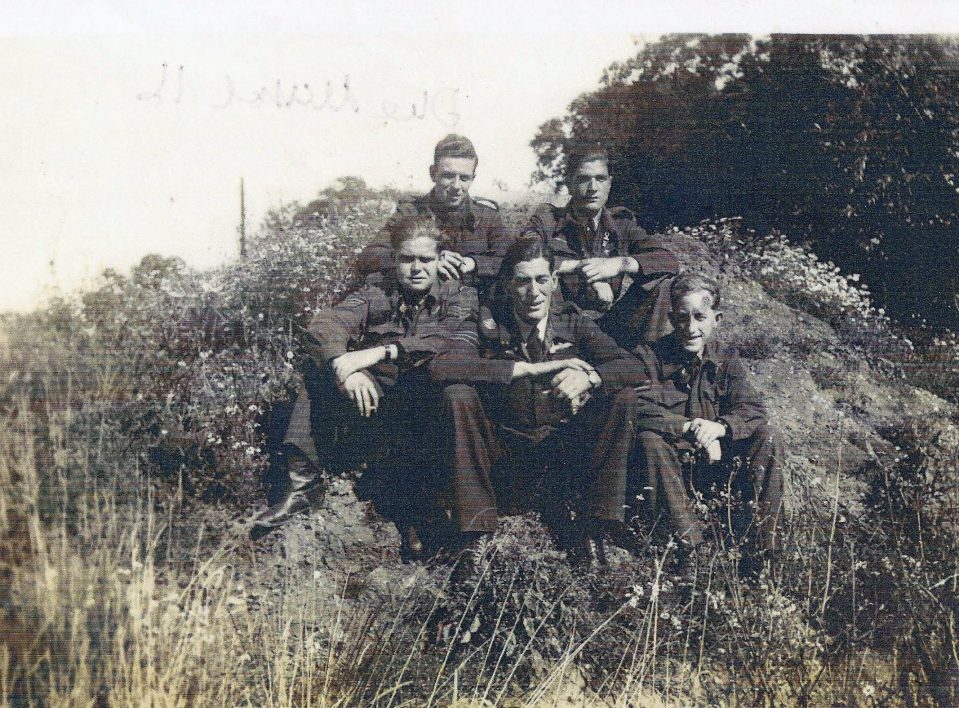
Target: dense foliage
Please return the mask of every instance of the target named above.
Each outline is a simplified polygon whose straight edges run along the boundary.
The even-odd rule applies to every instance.
[[[543,123],[531,144],[539,155],[539,176],[556,179],[561,172],[564,150],[570,140],[598,140],[610,146],[615,156],[612,201],[634,207],[647,227],[691,226],[705,219],[741,216],[745,226],[764,234],[776,229],[798,243],[809,243],[823,260],[834,262],[846,272],[863,274],[878,304],[902,321],[955,327],[959,319],[954,293],[959,289],[959,80],[959,53],[955,44],[938,38],[776,35],[756,40],[747,35],[673,35],[642,48],[636,56],[607,68],[597,89],[574,100],[565,116]]]

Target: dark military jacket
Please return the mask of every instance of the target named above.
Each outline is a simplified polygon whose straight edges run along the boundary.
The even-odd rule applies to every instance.
[[[579,358],[594,366],[602,379],[604,389],[614,391],[624,387],[646,383],[648,379],[638,361],[601,331],[595,323],[568,304],[558,304],[550,315],[544,340],[536,353],[531,353],[511,313],[501,318],[499,323],[490,318],[482,320],[478,329],[469,321],[453,336],[448,351],[433,360],[430,366],[434,378],[440,382],[476,384],[486,392],[491,409],[486,411],[500,424],[519,431],[547,431],[573,416],[568,403],[552,396],[551,380],[555,374],[511,380],[514,364],[519,361],[535,362]]]
[[[702,358],[692,357],[681,346],[676,336],[672,333],[651,346],[641,345],[634,352],[653,384],[640,390],[637,430],[650,430],[681,439],[684,424],[694,418],[725,422],[729,429],[731,442],[746,439],[767,420],[766,409],[757,390],[750,384],[746,367],[738,357],[721,352],[714,342],[708,342]]]
[[[394,256],[390,243],[391,228],[399,218],[412,215],[432,216],[445,238],[443,248],[471,257],[476,261],[477,267],[475,273],[481,281],[491,280],[497,275],[502,258],[511,242],[495,202],[490,200],[471,198],[464,201],[460,208],[452,210],[444,209],[435,204],[431,194],[400,200],[395,213],[376,237],[358,256],[355,265],[356,272],[361,276],[393,270]]]
[[[447,348],[450,336],[468,324],[475,327],[478,310],[477,290],[456,281],[437,283],[417,306],[408,304],[394,279],[391,275],[381,284],[367,284],[349,295],[339,305],[317,312],[307,329],[304,346],[307,355],[320,367],[326,367],[331,360],[347,352],[395,343],[401,352],[398,360],[376,364],[374,373],[381,383],[394,382],[401,375],[426,363],[434,356]]]
[[[531,218],[525,233],[534,232],[551,243],[560,260],[596,257],[621,257],[630,256],[636,259],[640,269],[638,273],[618,276],[609,282],[617,305],[633,285],[645,293],[655,290],[663,279],[679,272],[679,260],[656,238],[649,235],[637,223],[633,212],[624,207],[606,208],[601,209],[597,228],[590,219],[578,219],[570,207],[558,207],[544,203]],[[588,317],[598,318],[614,307],[599,300],[580,272],[560,276],[563,298],[578,305]],[[640,305],[637,300],[631,307]]]

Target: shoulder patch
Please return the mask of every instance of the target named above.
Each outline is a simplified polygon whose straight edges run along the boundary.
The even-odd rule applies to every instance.
[[[426,208],[426,202],[425,197],[413,195],[403,195],[397,201],[396,213],[404,215],[417,215],[423,212]]]
[[[493,200],[487,198],[481,197],[473,197],[472,200],[473,204],[485,207],[495,211],[499,210],[498,204]]]

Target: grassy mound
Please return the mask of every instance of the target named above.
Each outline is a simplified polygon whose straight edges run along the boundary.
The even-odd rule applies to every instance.
[[[14,704],[393,705],[651,705],[680,703],[946,705],[959,701],[957,678],[956,456],[959,452],[954,405],[928,389],[948,391],[954,358],[941,341],[935,358],[918,351],[871,304],[855,280],[777,237],[737,233],[735,222],[711,223],[665,236],[688,268],[707,269],[725,286],[722,338],[744,356],[787,443],[787,532],[773,574],[749,586],[735,574],[736,549],[719,547],[688,586],[672,576],[673,548],[638,535],[635,554],[618,553],[602,575],[574,572],[535,518],[510,518],[484,547],[477,579],[453,589],[448,584],[449,567],[402,564],[395,531],[356,497],[349,479],[336,480],[323,508],[255,548],[232,523],[264,502],[263,476],[295,382],[299,331],[313,312],[345,294],[351,258],[385,221],[393,202],[366,194],[326,215],[292,207],[273,215],[243,261],[211,272],[195,273],[176,260],[148,256],[129,276],[107,272],[96,290],[55,300],[41,311],[4,321],[0,389],[0,565],[5,633],[0,641],[0,689]],[[506,213],[517,222],[530,210],[525,203]]]

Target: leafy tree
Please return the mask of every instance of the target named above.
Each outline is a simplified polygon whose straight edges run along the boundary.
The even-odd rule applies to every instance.
[[[588,139],[606,143],[614,153],[614,201],[635,207],[647,227],[687,226],[705,219],[741,216],[746,227],[759,231],[780,230],[846,270],[861,273],[875,291],[877,301],[902,319],[919,316],[953,327],[959,323],[954,295],[959,285],[959,245],[956,240],[959,176],[959,52],[955,41],[929,37],[807,36],[777,35],[757,40],[746,35],[670,35],[605,70],[598,89],[574,100],[565,116],[544,122],[531,143],[539,158],[538,177],[557,180],[569,141]]]

